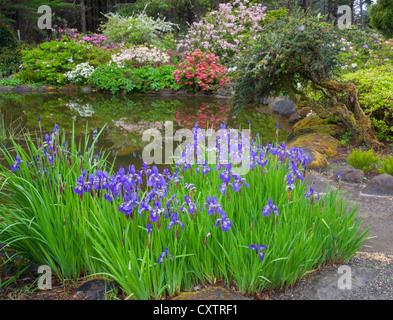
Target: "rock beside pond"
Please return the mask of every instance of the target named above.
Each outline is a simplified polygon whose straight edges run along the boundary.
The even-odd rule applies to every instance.
[[[36,89],[35,88],[25,85],[17,85],[13,87],[12,91],[16,93],[27,93],[32,92]]]
[[[60,91],[65,92],[78,92],[80,91],[80,87],[74,84],[67,84],[59,88]]]
[[[183,292],[178,296],[174,297],[173,300],[252,300],[235,292],[234,292],[222,287],[216,286],[212,287],[208,287],[198,291],[190,292]]]
[[[362,191],[363,194],[371,195],[384,196],[393,196],[393,176],[388,174],[381,174],[371,179],[367,185]]]
[[[10,92],[14,89],[12,87],[2,86],[0,86],[0,92]]]
[[[113,281],[102,279],[94,279],[83,284],[72,292],[72,295],[76,295],[80,297],[95,300],[103,300],[106,294],[119,287],[119,284]]]
[[[364,170],[356,169],[350,165],[343,165],[333,169],[332,171],[333,179],[338,181],[337,176],[338,172],[340,172],[341,177],[341,181],[353,183],[362,183],[364,179],[365,175],[363,171]]]
[[[186,96],[190,94],[188,91],[184,90],[180,90],[176,92],[176,95],[179,96]]]
[[[46,84],[46,85],[39,86],[37,89],[37,91],[41,93],[50,92],[54,92],[58,90],[58,88],[57,87]]]
[[[306,147],[303,148],[303,150],[305,155],[310,158],[311,162],[310,161],[307,165],[307,169],[311,169],[319,171],[324,171],[328,169],[329,168],[329,164],[326,158],[320,153],[316,151]]]
[[[169,95],[173,95],[177,92],[171,89],[170,89],[165,88],[160,90],[156,93],[159,95],[165,95],[163,96]]]
[[[278,97],[274,98],[270,98],[264,99],[264,100],[272,110],[276,112],[285,117],[290,117],[295,111],[295,104],[290,98],[286,97]]]

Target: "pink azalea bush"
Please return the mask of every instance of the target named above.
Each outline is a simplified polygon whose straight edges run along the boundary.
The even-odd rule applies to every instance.
[[[209,50],[217,55],[224,61],[225,61],[244,48],[248,39],[253,37],[262,30],[261,22],[265,19],[266,14],[265,11],[267,9],[260,4],[249,5],[248,0],[237,0],[232,3],[223,3],[219,5],[219,9],[212,11],[208,14],[199,22],[197,22],[192,25],[184,39],[178,41],[177,45],[177,49],[181,51],[192,51],[199,47],[203,50]]]
[[[109,42],[106,36],[101,34],[94,33],[90,34],[83,34],[79,32],[77,28],[66,28],[67,24],[62,28],[56,25],[51,30],[51,37],[47,38],[47,40],[53,40],[60,41],[64,36],[69,40],[73,40],[86,43],[91,44],[97,47],[104,47],[109,49],[119,47],[115,43]]]
[[[204,91],[213,89],[212,87],[216,85],[222,85],[230,81],[226,75],[227,73],[227,68],[219,63],[218,57],[213,53],[207,52],[203,52],[199,49],[197,49],[192,53],[187,55],[185,60],[181,65],[179,69],[175,70],[174,75],[176,82],[182,85],[187,89],[195,92],[200,90]]]

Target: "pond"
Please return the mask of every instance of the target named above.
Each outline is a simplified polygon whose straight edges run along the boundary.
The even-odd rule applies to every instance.
[[[42,129],[48,133],[52,131],[55,124],[59,124],[60,129],[70,133],[74,124],[78,139],[83,138],[86,130],[94,137],[100,130],[104,128],[95,147],[99,151],[105,149],[109,154],[108,161],[115,161],[114,166],[116,170],[122,165],[124,167],[133,164],[138,168],[142,165],[142,149],[150,142],[142,141],[142,135],[145,129],[156,128],[164,135],[163,131],[165,121],[173,121],[174,132],[179,129],[184,128],[192,129],[197,122],[200,128],[213,127],[218,130],[222,122],[228,128],[248,128],[250,120],[253,135],[258,134],[265,144],[274,142],[276,133],[276,123],[279,123],[279,141],[285,141],[291,129],[286,118],[274,113],[267,107],[252,105],[243,107],[239,113],[232,112],[229,100],[206,96],[188,96],[184,97],[172,96],[159,97],[152,95],[116,95],[96,93],[88,94],[66,94],[54,93],[50,94],[34,93],[24,95],[11,93],[0,93],[0,142],[12,151],[12,144],[8,137],[12,135],[16,140],[27,129],[32,133],[39,133],[39,127],[38,118],[40,118]],[[5,160],[0,159],[3,164]]]

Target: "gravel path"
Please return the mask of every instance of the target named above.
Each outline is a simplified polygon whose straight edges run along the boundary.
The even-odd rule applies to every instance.
[[[324,268],[306,277],[293,288],[275,294],[269,298],[275,300],[393,300],[393,198],[387,197],[363,196],[361,192],[365,185],[358,184],[342,183],[342,192],[344,196],[348,195],[351,205],[358,204],[358,217],[363,219],[362,225],[363,229],[371,227],[370,234],[375,237],[364,242],[364,246],[358,254],[343,266],[339,264]],[[321,193],[326,192],[326,185],[337,188],[337,182],[332,181],[327,174],[320,174],[312,172],[305,178],[310,186],[314,181],[314,188]]]

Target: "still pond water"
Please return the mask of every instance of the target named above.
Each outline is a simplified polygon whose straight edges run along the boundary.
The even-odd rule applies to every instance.
[[[96,146],[97,152],[105,149],[109,154],[108,161],[115,161],[115,169],[133,164],[139,169],[142,164],[142,148],[150,142],[142,142],[142,134],[145,129],[156,128],[164,134],[163,125],[165,121],[173,121],[174,132],[179,129],[184,128],[192,129],[197,122],[200,128],[213,127],[219,130],[221,122],[225,124],[227,128],[249,128],[248,121],[251,123],[252,135],[259,134],[263,139],[263,144],[275,142],[276,122],[280,124],[279,135],[279,140],[284,142],[291,129],[286,119],[281,117],[277,114],[271,112],[269,108],[258,105],[244,106],[239,113],[232,112],[229,100],[210,97],[163,97],[140,95],[115,95],[95,93],[91,94],[43,94],[35,93],[24,95],[9,93],[0,93],[0,142],[12,151],[12,144],[5,136],[9,136],[10,131],[16,138],[24,130],[28,130],[32,133],[39,131],[38,116],[41,120],[41,125],[46,132],[51,132],[57,123],[62,131],[70,132],[74,123],[78,139],[83,138],[86,128],[93,138],[104,126],[104,131],[100,136]],[[0,159],[1,163],[5,164],[4,159]]]

